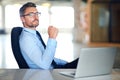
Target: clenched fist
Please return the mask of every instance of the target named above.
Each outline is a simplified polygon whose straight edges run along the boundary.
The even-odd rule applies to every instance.
[[[49,38],[51,38],[56,39],[56,38],[58,34],[58,29],[52,26],[49,26],[48,28],[48,32]]]

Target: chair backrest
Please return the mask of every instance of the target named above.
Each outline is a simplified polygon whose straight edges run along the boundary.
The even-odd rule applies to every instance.
[[[24,58],[22,55],[21,50],[20,52],[19,38],[20,35],[23,28],[21,27],[14,27],[11,32],[11,45],[14,56],[18,64],[19,68],[29,68],[29,67]]]

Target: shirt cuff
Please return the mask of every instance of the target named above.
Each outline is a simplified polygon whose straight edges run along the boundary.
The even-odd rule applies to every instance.
[[[57,43],[56,39],[49,38],[47,44],[47,46],[50,46],[51,48],[51,46],[56,48],[57,47]]]

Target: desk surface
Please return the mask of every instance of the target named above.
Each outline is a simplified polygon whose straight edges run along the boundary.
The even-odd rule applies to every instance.
[[[59,72],[63,71],[67,70],[65,71],[69,70],[69,71],[72,69],[61,69],[47,70],[33,69],[0,69],[0,80],[120,80],[120,70],[117,69],[113,70],[112,74],[110,75],[99,76],[93,77],[82,78],[78,78],[76,79],[72,78],[59,74]]]

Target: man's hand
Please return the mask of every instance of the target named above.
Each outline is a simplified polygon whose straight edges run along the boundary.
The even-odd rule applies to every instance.
[[[56,39],[56,38],[58,34],[58,29],[52,26],[49,26],[48,28],[48,32],[49,38],[51,38]]]

